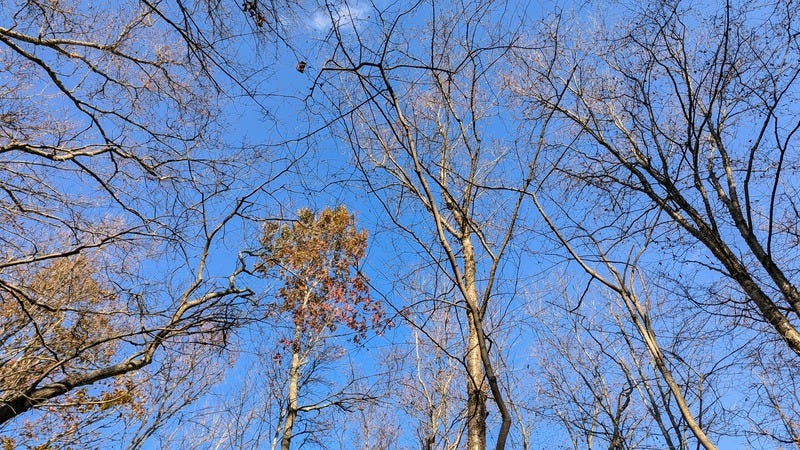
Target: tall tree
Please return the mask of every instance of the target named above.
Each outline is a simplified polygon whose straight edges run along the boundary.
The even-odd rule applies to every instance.
[[[611,280],[631,259],[631,249],[648,247],[636,270],[646,270],[647,289],[669,298],[677,322],[663,325],[669,334],[685,324],[728,339],[697,340],[717,368],[724,368],[728,380],[744,375],[755,383],[766,372],[774,374],[796,370],[800,344],[798,330],[797,245],[797,152],[792,151],[799,127],[794,109],[798,99],[798,51],[798,5],[760,1],[726,2],[720,9],[681,0],[631,6],[622,17],[603,13],[606,3],[588,4],[580,15],[559,14],[543,26],[544,47],[519,59],[524,68],[517,75],[520,96],[530,101],[530,114],[553,114],[561,131],[546,138],[552,143],[544,167],[555,187],[572,193],[566,197],[546,188],[538,191],[540,206],[571,255],[589,262],[593,281]],[[770,402],[756,387],[746,395],[763,412]],[[695,386],[707,386],[704,372],[697,367],[690,367]],[[790,442],[797,430],[764,433]],[[760,360],[766,352],[784,367],[765,367]],[[740,433],[749,425],[737,424],[729,433]],[[792,395],[779,395],[791,410]],[[694,428],[698,441],[708,444]]]
[[[376,11],[369,15],[374,21],[339,21],[333,31],[336,41],[334,55],[322,70],[318,87],[332,102],[363,178],[365,188],[377,199],[389,219],[423,255],[419,265],[433,269],[431,276],[437,280],[435,291],[424,295],[432,300],[413,305],[416,309],[456,308],[464,325],[462,357],[467,397],[464,415],[469,450],[486,448],[489,397],[497,408],[499,419],[495,447],[504,448],[511,425],[511,416],[499,373],[503,350],[492,346],[491,331],[510,299],[497,294],[516,233],[524,194],[531,182],[532,172],[528,165],[509,158],[515,151],[514,138],[493,133],[504,124],[500,105],[508,103],[499,75],[515,37],[503,27],[495,27],[498,19],[505,19],[503,8],[491,2],[480,1],[455,4],[422,1],[407,9]],[[516,185],[516,192],[493,190],[502,181]]]
[[[313,352],[341,325],[353,331],[352,339],[357,342],[365,337],[369,328],[378,328],[384,325],[383,305],[369,296],[367,280],[359,270],[359,264],[365,253],[367,233],[356,229],[353,217],[342,205],[334,209],[326,208],[317,215],[308,209],[299,210],[297,221],[283,223],[269,222],[265,224],[258,255],[262,261],[255,270],[279,281],[281,285],[276,295],[279,300],[274,309],[289,315],[292,325],[292,335],[282,340],[291,358],[288,370],[280,443],[281,450],[289,450],[299,413],[317,411],[334,405],[342,407],[357,400],[353,395],[344,393],[312,403],[301,404],[301,390],[305,388],[313,376]]]

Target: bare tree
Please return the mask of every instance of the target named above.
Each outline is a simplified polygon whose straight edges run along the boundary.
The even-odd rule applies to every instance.
[[[796,245],[797,226],[795,154],[791,150],[798,126],[791,107],[797,100],[797,66],[788,62],[797,56],[797,6],[764,2],[727,2],[720,12],[677,1],[631,7],[621,20],[587,6],[574,16],[564,11],[542,25],[543,49],[520,54],[521,71],[515,77],[532,116],[551,113],[561,132],[547,135],[549,147],[538,163],[569,196],[553,195],[552,186],[531,191],[552,230],[568,253],[590,277],[616,292],[646,350],[697,442],[710,448],[702,423],[713,424],[705,397],[698,396],[694,412],[678,397],[702,391],[718,395],[736,378],[750,381],[736,385],[754,405],[751,420],[770,422],[769,398],[756,381],[759,372],[780,371],[774,365],[768,369],[754,356],[766,352],[774,359],[781,351],[774,337],[783,341],[781,361],[789,370],[800,351],[797,328]],[[684,326],[703,331],[703,339],[692,340],[714,364],[682,364],[689,347],[666,354],[658,341],[679,342],[676,330]],[[643,300],[636,292],[671,296],[676,317],[663,325],[670,331],[659,334]],[[713,409],[734,420],[739,399],[719,396]],[[693,372],[690,392],[669,375],[677,366]],[[763,434],[787,443],[794,434],[784,423]],[[716,436],[744,434],[748,426],[738,422]],[[650,382],[649,392],[656,392],[654,381],[641,373],[639,383]],[[791,396],[780,395],[783,410],[791,408]],[[631,248],[648,249],[634,259]],[[718,338],[728,332],[728,342]]]
[[[355,162],[364,176],[365,187],[377,198],[388,217],[422,252],[424,265],[432,268],[434,277],[445,281],[429,299],[460,309],[466,329],[462,361],[466,383],[467,400],[466,411],[467,449],[485,449],[489,392],[500,416],[495,448],[504,448],[512,421],[497,368],[501,349],[492,346],[492,322],[508,300],[498,297],[498,288],[517,229],[523,197],[533,175],[528,165],[509,158],[515,151],[513,139],[493,133],[490,128],[503,122],[499,106],[508,102],[498,75],[515,38],[503,27],[495,27],[497,19],[506,20],[502,6],[482,1],[455,5],[424,1],[407,10],[373,11],[370,23],[338,21],[332,33],[336,39],[334,55],[322,70],[317,86],[335,107],[344,133],[352,148]],[[517,192],[492,190],[502,184],[514,183]],[[419,36],[425,36],[425,43],[417,45]]]
[[[440,449],[449,450],[459,448],[464,439],[463,429],[459,425],[461,418],[461,405],[465,400],[460,388],[459,377],[463,369],[457,356],[461,351],[463,344],[463,336],[456,331],[460,328],[452,323],[458,317],[450,317],[455,312],[448,308],[431,311],[420,311],[417,318],[407,317],[415,324],[425,323],[426,326],[412,329],[413,346],[408,359],[414,361],[413,366],[406,368],[407,373],[396,383],[402,387],[400,402],[406,414],[417,421],[416,434],[421,449],[427,450]]]
[[[648,310],[644,302],[640,300],[639,290],[646,290],[646,283],[642,283],[641,274],[637,268],[638,262],[645,250],[650,236],[645,237],[645,247],[637,252],[631,251],[628,259],[623,262],[616,263],[608,257],[600,242],[592,237],[592,233],[584,229],[579,222],[575,226],[595,250],[593,257],[599,260],[602,265],[602,271],[586,261],[584,257],[576,251],[570,242],[557,227],[542,206],[534,191],[532,198],[543,217],[559,240],[569,253],[571,257],[591,278],[618,295],[627,314],[627,318],[634,327],[638,336],[644,343],[653,365],[668,388],[678,407],[680,413],[700,445],[707,449],[716,449],[715,445],[710,440],[690,410],[682,389],[675,380],[655,333]],[[622,437],[616,434],[617,424],[615,419],[615,432],[611,440],[611,446],[615,448],[622,446]],[[630,339],[625,335],[627,344]]]

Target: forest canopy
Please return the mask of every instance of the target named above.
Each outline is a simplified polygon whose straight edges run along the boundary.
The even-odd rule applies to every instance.
[[[569,448],[785,448],[800,445],[800,395],[795,375],[800,367],[800,155],[797,149],[800,95],[800,3],[767,1],[549,2],[544,5],[486,0],[451,2],[152,0],[81,2],[6,1],[0,14],[0,442],[3,448],[241,448],[498,449]]]

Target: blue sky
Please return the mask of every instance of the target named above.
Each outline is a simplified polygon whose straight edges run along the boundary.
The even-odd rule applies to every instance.
[[[362,269],[373,283],[373,296],[385,300],[389,314],[413,304],[436,305],[450,294],[442,274],[432,269],[418,242],[397,231],[375,195],[365,190],[362,173],[353,167],[354,150],[343,137],[342,122],[334,119],[342,87],[318,84],[337,82],[330,74],[319,75],[333,53],[332,24],[354,24],[355,30],[345,31],[342,40],[379,39],[380,31],[374,29],[380,9],[389,18],[408,4],[355,2],[334,4],[327,9],[310,6],[282,16],[286,41],[275,45],[270,36],[240,35],[229,48],[237,53],[245,79],[232,80],[218,73],[224,91],[216,120],[223,135],[218,148],[195,149],[197,156],[236,155],[237,171],[227,179],[229,189],[209,204],[208,215],[218,218],[229,212],[230,200],[247,193],[256,185],[276,176],[256,199],[247,219],[232,221],[212,247],[214,255],[207,270],[209,276],[222,282],[235,266],[237,252],[257,244],[260,219],[290,217],[303,206],[317,210],[342,203],[355,213],[358,226],[370,231],[369,250]],[[503,373],[512,398],[530,400],[531,410],[521,412],[533,430],[534,449],[567,441],[567,434],[554,418],[557,408],[543,376],[568,367],[565,357],[553,348],[576,345],[570,333],[586,332],[587,351],[580,364],[598,363],[612,383],[624,384],[624,370],[613,365],[609,348],[591,340],[588,330],[605,339],[619,333],[614,299],[593,284],[579,310],[571,316],[564,313],[576,306],[589,280],[556,243],[528,202],[524,207],[525,232],[518,238],[500,275],[504,282],[498,288],[493,314],[494,336],[508,367]],[[728,353],[758,337],[763,329],[756,323],[733,323],[740,319],[708,315],[702,306],[684,302],[716,289],[718,294],[737,294],[712,271],[698,270],[708,257],[695,246],[669,247],[673,235],[666,232],[663,245],[645,256],[642,264],[655,273],[688,277],[696,292],[671,292],[666,282],[653,288],[657,329],[667,343],[672,332],[692,333],[709,336],[704,347],[674,341],[675,370],[690,377],[728,363]],[[258,383],[281,377],[276,367],[262,360],[285,331],[280,323],[241,331],[232,341],[242,351],[236,361],[222,357],[216,362],[226,370],[224,380],[185,412],[189,414],[213,411],[243,392],[251,382],[253,412],[260,406]],[[339,335],[330,339],[347,351],[323,371],[328,383],[316,383],[316,391],[306,392],[306,400],[334,391],[353,373],[361,382],[378,384],[392,353],[412,359],[413,332],[401,318],[395,317],[397,326],[356,346]],[[513,155],[529,156],[531,142],[519,136],[535,135],[535,125],[528,125],[526,111],[510,97],[502,97],[479,129],[485,140]],[[555,183],[543,204],[551,212],[581,213],[583,225],[602,228],[615,212],[599,206],[597,191],[578,197]],[[429,39],[418,31],[430,22],[430,7],[423,5],[400,21],[391,55],[402,62],[401,51],[425,56]],[[187,245],[189,262],[183,267],[184,254],[163,254],[142,265],[140,275],[183,285],[190,276],[197,246]],[[557,2],[509,2],[488,14],[503,31],[504,21],[533,23],[554,9]],[[741,392],[734,378],[716,380],[713,390],[728,417],[745,430],[749,424]],[[396,419],[405,433],[397,448],[415,448],[414,420],[404,412],[398,395],[378,404],[398,414]],[[427,238],[432,236],[420,204],[406,203],[398,211],[399,220]],[[423,95],[424,74],[418,67],[399,71],[399,85],[414,95]],[[565,17],[588,29],[597,23],[581,13],[592,8],[584,2],[567,2],[563,8],[579,8]],[[503,161],[493,169],[499,184],[518,178],[518,161]],[[632,2],[615,2],[603,12],[612,23],[638,7]],[[269,298],[276,285],[255,278],[247,280],[258,295]],[[464,325],[453,318],[450,346],[457,353]],[[726,367],[725,376],[753,376],[751,367]],[[720,448],[743,446],[743,436],[732,436],[718,441]],[[503,202],[488,194],[479,205],[487,211]],[[581,384],[580,370],[566,371],[564,382]],[[631,242],[611,254],[622,259],[640,242]],[[360,432],[354,425],[338,437],[345,442]],[[196,422],[178,430],[178,436],[191,438]],[[501,73],[484,87],[489,90],[507,80]],[[496,427],[496,411],[490,414],[490,442]],[[257,93],[252,99],[241,90],[240,81]],[[414,368],[409,365],[396,374],[414,375]],[[198,199],[204,192],[183,193],[185,198]],[[307,62],[304,73],[295,69],[300,61]],[[223,414],[200,420],[227,420]],[[160,443],[154,439],[145,448],[159,448]],[[706,322],[689,321],[694,317],[708,317]],[[333,439],[338,433],[328,430],[325,438]],[[164,268],[177,266],[179,271],[165,273]],[[265,416],[277,413],[267,405]],[[364,41],[365,49],[379,43]],[[425,320],[422,306],[417,319]],[[78,193],[83,185],[70,185]],[[550,137],[559,142],[558,130]],[[337,420],[356,417],[342,414]],[[735,329],[736,335],[720,334]],[[514,427],[515,440],[521,429]],[[356,89],[348,94],[364,95]],[[700,261],[692,267],[685,262]]]
[[[297,25],[289,39],[291,50],[279,50],[269,76],[268,91],[274,94],[263,102],[270,115],[263,121],[257,108],[251,113],[238,104],[232,107],[244,119],[237,124],[249,138],[256,141],[266,138],[265,152],[296,155],[307,152],[307,158],[294,167],[292,175],[303,178],[301,185],[295,185],[297,179],[287,178],[287,188],[300,195],[277,194],[275,207],[285,214],[304,206],[320,209],[331,204],[344,204],[356,213],[359,225],[370,229],[371,243],[364,269],[373,282],[376,295],[384,296],[393,307],[400,308],[414,301],[413,294],[396,284],[396,277],[408,277],[409,271],[418,261],[415,245],[392,231],[378,205],[370,195],[357,191],[359,183],[351,183],[362,176],[350,166],[352,154],[347,145],[334,139],[325,130],[319,131],[325,117],[309,115],[306,109],[307,95],[326,59],[328,50],[330,19],[324,11],[313,11],[306,17],[292,17],[291,23]],[[528,321],[554,320],[551,303],[559,302],[559,289],[567,289],[567,301],[571,308],[585,283],[583,274],[572,265],[562,265],[563,255],[551,243],[541,244],[531,240],[527,245],[534,249],[546,247],[546,253],[515,259],[517,267],[510,270],[509,276],[519,277],[526,283],[509,303],[510,312],[506,320],[528,314],[535,315]],[[510,328],[505,338],[514,345],[504,348],[512,374],[519,377],[519,395],[537,397],[537,388],[528,377],[535,374],[522,368],[538,368],[542,361],[536,352],[550,336],[537,338],[537,334],[553,332],[529,324],[532,328]],[[381,348],[387,348],[393,342],[409,343],[409,330],[402,325],[383,336],[370,338],[363,348],[350,348],[350,356],[339,363],[356,361],[356,366],[367,373],[381,370]],[[566,437],[560,428],[538,418],[535,424],[534,441],[540,446],[559,441],[566,442]],[[333,15],[340,15],[339,20],[370,21],[372,9],[365,3],[358,3],[346,8],[339,5]],[[596,315],[604,328],[611,326],[604,314],[606,300],[598,291],[590,291],[584,314],[590,317]],[[403,24],[412,27],[421,25],[425,15],[423,8],[418,18]],[[508,129],[485,129],[487,134],[501,137]],[[300,61],[306,61],[308,65],[305,73],[296,72],[295,65]],[[585,208],[592,203],[590,199],[576,202],[576,206]],[[736,390],[731,390],[731,405],[736,405]],[[305,137],[312,131],[311,139],[299,142],[294,140]],[[555,330],[566,330],[570,327],[568,321]],[[606,11],[613,18],[615,9]],[[409,438],[408,445],[413,447],[413,438]],[[667,321],[664,326],[668,328],[674,326]],[[417,212],[407,211],[410,218]],[[224,385],[223,390],[235,388]],[[508,9],[515,12],[515,5]],[[609,375],[615,372],[609,367]],[[398,267],[398,261],[405,261]]]

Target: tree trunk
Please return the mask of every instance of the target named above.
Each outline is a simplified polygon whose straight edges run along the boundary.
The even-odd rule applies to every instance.
[[[468,310],[469,327],[468,346],[466,358],[468,403],[467,408],[467,425],[468,433],[467,450],[486,450],[486,420],[487,412],[486,407],[487,393],[479,344],[478,331],[475,327],[472,312]]]
[[[465,234],[462,238],[462,248],[464,256],[464,273],[463,278],[467,307],[467,316],[469,327],[466,358],[468,402],[467,407],[467,427],[468,435],[467,450],[486,450],[487,387],[481,349],[480,330],[478,326],[482,321],[482,317],[474,317],[481,312],[477,307],[478,303],[478,297],[476,281],[476,267],[474,254],[469,236],[464,229]]]
[[[301,331],[300,326],[296,324],[294,340],[292,348],[292,356],[287,397],[288,402],[286,419],[284,423],[283,432],[281,442],[281,450],[289,450],[291,442],[293,428],[298,409],[298,397],[299,379],[301,363],[300,346]]]

